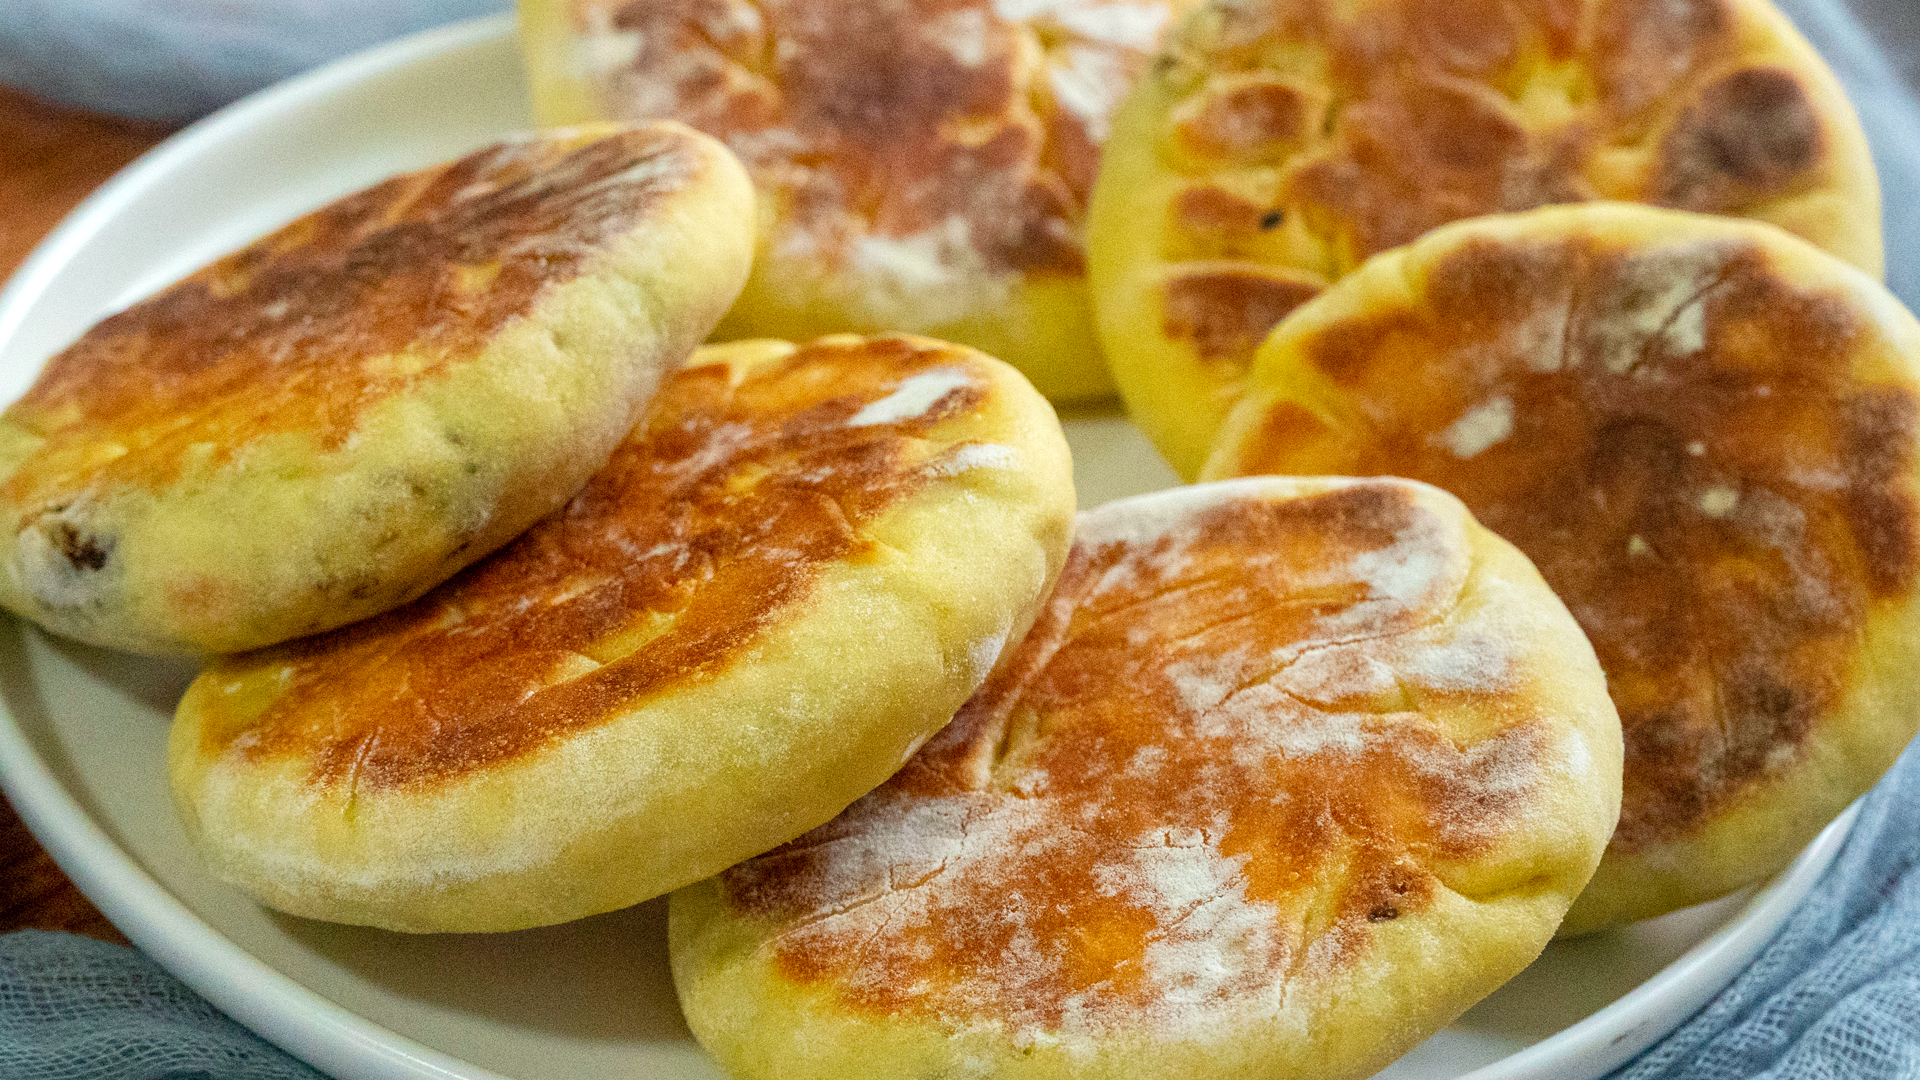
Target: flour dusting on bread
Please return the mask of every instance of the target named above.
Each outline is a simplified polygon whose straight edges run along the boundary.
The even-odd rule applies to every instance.
[[[767,947],[779,971],[803,982],[826,979],[852,1008],[1004,1029],[1017,1044],[1088,1048],[1106,1033],[1127,1028],[1201,1041],[1220,1026],[1223,1004],[1262,1001],[1276,1014],[1284,997],[1364,956],[1372,927],[1424,909],[1445,886],[1434,866],[1486,852],[1538,808],[1542,786],[1578,762],[1524,714],[1461,744],[1427,711],[1518,699],[1527,623],[1462,601],[1475,562],[1457,503],[1423,486],[1400,482],[1257,479],[1164,492],[1083,514],[1063,581],[1017,655],[893,780],[811,834],[722,875],[732,906],[777,920]]]

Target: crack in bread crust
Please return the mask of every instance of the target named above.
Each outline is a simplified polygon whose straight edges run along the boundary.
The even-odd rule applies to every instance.
[[[932,454],[926,432],[977,407],[992,384],[969,353],[933,342],[881,339],[819,342],[745,375],[729,364],[696,364],[667,383],[648,418],[576,498],[508,547],[405,608],[328,635],[225,661],[208,676],[231,685],[231,694],[209,694],[201,753],[211,759],[235,749],[250,761],[311,758],[311,784],[377,789],[423,787],[499,764],[622,714],[647,697],[721,673],[804,599],[823,565],[872,552],[865,526],[935,476],[953,454]]]
[[[826,987],[841,1004],[867,1016],[920,1016],[944,1025],[1006,1024],[1020,1038],[1141,1026],[1178,1035],[1226,1003],[1283,994],[1296,977],[1340,969],[1366,952],[1372,926],[1421,913],[1457,864],[1486,856],[1534,810],[1556,749],[1511,658],[1525,644],[1459,610],[1474,562],[1461,527],[1396,483],[1362,483],[1275,501],[1223,499],[1129,535],[1102,531],[1126,515],[1125,503],[1088,515],[1053,598],[1013,660],[893,779],[826,826],[721,876],[727,908],[770,926],[760,950],[784,978]],[[1491,723],[1461,743],[1425,710],[1483,708]]]

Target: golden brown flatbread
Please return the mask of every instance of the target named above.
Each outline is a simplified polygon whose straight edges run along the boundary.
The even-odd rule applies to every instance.
[[[1163,30],[1195,0],[1043,0],[1033,3],[932,0],[530,0],[521,7],[536,109],[546,122],[671,116],[723,138],[745,161],[759,189],[762,233],[754,274],[717,336],[804,338],[835,331],[912,331],[973,345],[1016,365],[1049,397],[1074,400],[1113,393],[1095,338],[1086,292],[1083,243],[1085,208],[1113,110],[1159,45]]]
[[[1253,350],[1286,313],[1369,258],[1450,221],[1559,203],[1609,198],[1774,222],[1876,275],[1882,259],[1877,180],[1863,133],[1838,84],[1816,53],[1766,0],[1212,0],[1171,37],[1161,62],[1117,116],[1089,219],[1089,259],[1100,333],[1129,410],[1180,473],[1193,476],[1239,391]]]
[[[751,190],[737,162],[714,140],[674,123],[626,129],[602,125],[507,141],[430,170],[399,176],[311,213],[97,325],[50,362],[33,387],[0,418],[0,604],[61,634],[137,652],[222,652],[258,647],[367,617],[411,599],[508,540],[573,495],[631,428],[663,376],[682,362],[737,294],[751,254]]]
[[[1262,349],[1204,475],[1300,471],[1403,475],[1437,484],[1460,496],[1482,522],[1527,552],[1594,642],[1625,729],[1625,790],[1620,825],[1594,882],[1568,917],[1567,933],[1593,930],[1719,896],[1780,870],[1830,819],[1873,784],[1920,728],[1920,615],[1915,596],[1920,576],[1920,325],[1873,279],[1770,225],[1598,202],[1458,224],[1367,265],[1291,316]]]
[[[952,714],[1029,624],[1065,557],[1073,500],[1067,448],[1050,408],[1012,368],[971,350],[925,339],[838,337],[799,347],[769,341],[709,348],[666,385],[650,416],[576,498],[509,546],[407,607],[328,635],[224,660],[205,671],[181,701],[170,745],[172,785],[189,835],[216,872],[277,908],[312,917],[414,931],[511,929],[553,923],[638,902],[714,872],[818,825],[885,778]]]
[[[1051,600],[1014,657],[893,780],[802,838],[673,895],[669,925],[674,975],[689,1026],[728,1071],[744,1080],[845,1080],[898,1076],[1037,1077],[1370,1076],[1531,962],[1593,870],[1618,811],[1619,727],[1587,642],[1527,561],[1438,490],[1408,481],[1265,478],[1181,488],[1109,504],[1080,516],[1073,551]]]

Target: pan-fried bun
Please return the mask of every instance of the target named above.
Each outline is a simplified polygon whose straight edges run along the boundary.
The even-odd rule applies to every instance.
[[[219,661],[182,698],[169,748],[173,790],[189,835],[216,872],[277,908],[301,915],[413,931],[503,930],[553,923],[635,903],[712,873],[818,825],[885,778],[947,720],[1030,623],[1065,557],[1073,503],[1068,450],[1050,408],[1012,368],[971,350],[925,339],[837,337],[800,347],[770,341],[709,348],[666,384],[649,417],[575,499],[503,550],[405,608],[325,636]]]
[[[1089,258],[1098,319],[1111,367],[1134,416],[1182,475],[1193,476],[1240,387],[1255,347],[1287,312],[1364,261],[1452,220],[1592,199],[1629,201],[1772,221],[1876,275],[1882,260],[1878,184],[1865,137],[1843,92],[1818,55],[1767,0],[1212,0],[1173,36],[1161,64],[1118,112],[1089,218]]]
[[[436,168],[400,176],[319,209],[99,324],[50,362],[33,387],[0,418],[0,604],[66,635],[138,652],[225,652],[257,647],[368,617],[411,599],[508,540],[573,495],[631,428],[664,374],[681,364],[737,294],[751,256],[751,187],[739,166],[718,142],[674,123],[627,129],[601,125],[505,142]]]
[[[1048,397],[1074,400],[1113,393],[1093,331],[1084,270],[1083,218],[1112,111],[1159,45],[1163,31],[1195,0],[1054,0],[1022,4],[962,0],[522,0],[522,23],[536,111],[545,122],[671,116],[723,138],[746,162],[760,195],[762,236],[752,278],[716,338],[771,336],[800,340],[831,332],[912,331],[972,345],[1014,364]]]
[[[1868,276],[1770,225],[1597,202],[1458,224],[1369,264],[1294,315],[1259,352],[1246,398],[1231,416],[1205,475],[1313,469],[1408,476],[1444,486],[1533,559],[1593,640],[1625,729],[1625,791],[1620,825],[1595,880],[1568,918],[1566,933],[1593,930],[1719,896],[1778,871],[1830,820],[1876,781],[1920,727],[1920,442],[1920,324]]]
[[[741,1080],[854,1080],[865,1077],[1357,1078],[1374,1073],[1516,973],[1537,955],[1596,865],[1618,809],[1620,732],[1591,648],[1532,567],[1443,492],[1410,481],[1262,478],[1160,492],[1083,513],[1061,582],[1020,650],[902,772],[828,825],[672,897],[671,960],[685,1015],[700,1041]]]

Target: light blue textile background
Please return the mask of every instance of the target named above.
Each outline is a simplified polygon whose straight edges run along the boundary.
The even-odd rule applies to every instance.
[[[1611,1080],[1911,1080],[1920,1079],[1920,870],[1920,743],[1916,743],[1865,801],[1860,818],[1835,864],[1754,963],[1680,1029],[1618,1072]]]
[[[321,1075],[229,1020],[147,958],[130,949],[71,934],[23,931],[0,936],[0,1078],[7,1080],[322,1080]]]
[[[1920,1080],[1920,749],[1912,749],[1866,800],[1859,823],[1829,873],[1752,966],[1679,1030],[1616,1075],[1615,1080]],[[57,101],[147,118],[186,119],[328,58],[407,31],[506,8],[501,0],[0,0],[0,79]],[[68,935],[24,932],[0,937],[0,1078],[7,1080],[318,1080],[316,1074],[224,1018],[145,958],[130,950]],[[1920,297],[1920,110],[1870,36],[1837,0],[1777,0],[1828,59],[1850,92],[1873,143],[1884,191],[1889,286],[1912,308]]]
[[[513,0],[0,0],[0,82],[23,87],[46,99],[99,112],[156,120],[185,121],[327,60],[415,30],[511,9]]]

